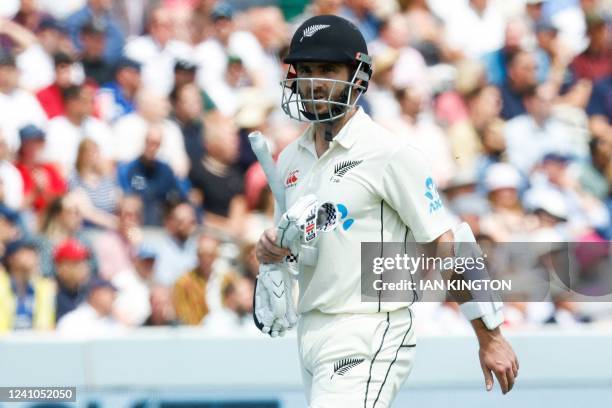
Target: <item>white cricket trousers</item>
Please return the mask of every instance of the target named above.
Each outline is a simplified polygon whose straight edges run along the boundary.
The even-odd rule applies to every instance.
[[[412,312],[408,307],[396,311],[367,314],[326,314],[315,311],[301,315],[298,325],[298,345],[302,375],[307,400],[310,408],[380,408],[390,407],[393,400],[412,369],[416,348],[416,338]]]

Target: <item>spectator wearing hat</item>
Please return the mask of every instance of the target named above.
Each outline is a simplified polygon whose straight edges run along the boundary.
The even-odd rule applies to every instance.
[[[20,213],[2,204],[0,204],[0,258],[6,251],[7,245],[11,242],[19,239],[23,235],[20,229],[21,223]]]
[[[142,153],[137,159],[119,166],[117,170],[117,175],[120,187],[125,193],[138,195],[142,199],[143,205],[143,225],[161,225],[163,217],[163,209],[168,204],[186,199],[186,195],[179,180],[169,165],[156,158],[162,144],[162,129],[158,126],[151,126],[147,132]]]
[[[55,265],[56,273],[56,277],[58,284],[58,291],[56,299],[56,321],[59,321],[63,316],[77,308],[85,298],[87,283],[90,279],[91,273],[88,261],[89,253],[88,249],[77,240],[73,238],[68,238],[58,244],[53,252],[53,261]]]
[[[64,115],[65,111],[63,96],[63,91],[73,84],[73,73],[74,59],[69,55],[61,52],[55,54],[53,58],[55,70],[55,81],[47,87],[40,90],[35,94],[37,98],[49,119],[59,116]]]
[[[95,338],[99,336],[110,335],[120,333],[124,328],[113,316],[114,303],[117,298],[117,289],[111,282],[98,278],[93,278],[86,287],[87,294],[85,301],[72,311],[66,314],[58,321],[57,327],[57,331],[61,336],[80,337],[90,337]]]
[[[572,132],[558,119],[550,114],[554,96],[549,88],[539,86],[527,91],[524,96],[524,105],[526,109],[526,113],[509,120],[504,127],[504,134],[507,148],[508,162],[525,175],[529,175],[535,165],[539,163],[545,154],[551,151],[564,152],[575,157],[585,159],[588,154],[588,148],[587,141],[577,132]]]
[[[25,329],[46,330],[52,329],[55,324],[55,302],[56,286],[52,280],[42,277],[39,270],[39,261],[35,246],[31,241],[19,240],[8,243],[4,256],[4,262],[7,271],[0,270],[0,332]]]
[[[23,187],[23,180],[19,171],[9,160],[9,150],[2,131],[0,128],[0,182],[2,193],[2,198],[0,201],[5,205],[13,209],[22,209],[24,196]]]
[[[573,59],[570,65],[570,68],[576,79],[588,79],[593,82],[600,80],[612,74],[612,42],[610,38],[610,28],[601,14],[593,13],[586,14],[587,35],[589,42],[587,49]]]
[[[174,86],[169,96],[171,102],[173,106],[177,103],[177,94],[179,89],[186,85],[193,84],[197,86],[196,81],[196,74],[199,66],[194,62],[188,59],[181,58],[176,60],[174,67]],[[204,112],[208,113],[216,110],[217,108],[213,101],[205,90],[200,90],[202,101],[201,103],[203,107]]]
[[[67,187],[64,178],[54,165],[47,162],[43,159],[43,151],[45,147],[45,140],[46,136],[43,130],[33,125],[28,125],[19,130],[21,145],[18,151],[15,166],[21,175],[23,182],[24,208],[32,208],[38,215],[45,210],[50,201],[64,193]]]
[[[198,262],[194,269],[185,273],[179,277],[174,285],[173,292],[174,306],[177,314],[177,318],[184,324],[191,325],[198,325],[214,306],[220,306],[220,288],[219,284],[220,276],[213,276],[214,264],[218,257],[218,251],[219,243],[217,239],[208,235],[202,235],[198,240],[197,254]]]
[[[610,226],[610,215],[605,205],[591,194],[581,189],[575,174],[569,168],[573,157],[561,152],[551,152],[544,155],[536,173],[531,178],[532,190],[548,189],[559,192],[563,197],[568,210],[568,223],[572,238],[595,231],[605,231]]]
[[[20,73],[16,65],[14,57],[6,51],[0,49],[0,113],[0,127],[5,137],[10,150],[15,152],[19,146],[19,129],[29,124],[34,124],[40,127],[44,126],[47,120],[45,114],[36,98],[30,93],[18,87]]]
[[[140,76],[141,65],[137,62],[126,57],[122,57],[117,63],[115,67],[114,80],[104,84],[98,92],[96,99],[101,118],[109,123],[114,122],[121,117],[135,111],[135,100],[136,94],[141,86],[141,74]]]
[[[54,118],[49,123],[44,153],[45,159],[57,164],[63,175],[68,176],[75,165],[80,142],[85,138],[89,138],[96,142],[100,148],[102,161],[111,159],[114,147],[110,128],[103,122],[93,116],[95,90],[90,86],[85,85],[77,86],[73,85],[65,89],[63,93],[65,108],[65,114]]]
[[[251,32],[238,30],[233,19],[233,8],[225,2],[220,2],[213,9],[211,15],[213,31],[213,35],[198,45],[195,50],[195,57],[199,65],[197,80],[200,88],[206,90],[221,113],[230,116],[234,114],[238,106],[236,88],[248,83],[260,87],[264,84],[265,73],[261,71],[264,65],[263,61],[265,54],[261,44]],[[230,62],[234,64],[233,71],[240,69],[241,76],[233,72],[228,76]],[[236,77],[244,79],[236,83]]]
[[[87,4],[82,8],[71,15],[65,20],[65,24],[72,40],[73,44],[77,51],[82,51],[84,46],[82,42],[81,30],[84,26],[92,21],[96,21],[100,26],[104,27],[104,49],[103,53],[105,61],[111,63],[117,60],[121,56],[124,43],[124,37],[114,18],[110,12],[111,1],[107,0],[87,0]]]
[[[490,166],[487,171],[484,181],[484,188],[491,207],[491,213],[482,218],[481,223],[481,232],[492,237],[495,242],[511,242],[534,228],[534,220],[527,216],[521,204],[519,193],[523,182],[519,172],[514,167],[507,163],[497,163]]]
[[[115,274],[123,270],[131,270],[135,268],[133,262],[136,256],[137,246],[141,243],[143,236],[142,229],[143,203],[139,196],[135,195],[125,195],[119,200],[116,212],[117,220],[117,227],[101,232],[95,236],[93,244],[97,258],[105,260],[99,264],[99,275],[106,279],[112,280]]]
[[[148,24],[148,35],[137,37],[128,42],[125,47],[125,55],[142,64],[142,73],[143,85],[164,96],[169,95],[174,85],[174,66],[176,59],[188,59],[193,50],[189,44],[173,39],[174,31],[172,18],[165,7],[158,7],[151,11]]]
[[[80,37],[82,48],[80,54],[80,61],[83,67],[86,78],[92,82],[99,86],[111,81],[113,78],[114,68],[113,63],[106,59],[104,54],[106,37],[106,27],[103,21],[99,20],[92,20],[80,28]]]
[[[205,147],[206,153],[200,160],[194,162],[189,175],[193,189],[197,192],[206,215],[205,224],[212,228],[218,229],[232,237],[237,238],[242,235],[245,225],[245,220],[247,213],[246,201],[244,195],[244,177],[235,164],[239,156],[239,146],[240,142],[237,129],[231,120],[218,116],[207,118],[205,125],[206,133]]]
[[[118,289],[118,295],[115,305],[115,315],[118,320],[124,324],[130,326],[142,326],[151,313],[150,298],[150,288],[153,284],[153,277],[156,254],[152,249],[145,246],[140,246],[137,251],[134,261],[134,267],[122,270],[115,274],[110,282]]]

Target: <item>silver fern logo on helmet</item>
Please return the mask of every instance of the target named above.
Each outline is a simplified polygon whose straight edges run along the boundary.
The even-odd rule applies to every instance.
[[[331,25],[320,24],[316,25],[310,26],[303,30],[303,36],[301,37],[300,41],[301,43],[304,38],[305,37],[311,37],[316,33],[321,30],[328,28]]]

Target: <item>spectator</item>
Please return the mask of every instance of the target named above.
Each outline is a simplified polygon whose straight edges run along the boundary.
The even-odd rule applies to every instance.
[[[609,184],[612,179],[608,180],[608,175],[612,176],[612,138],[608,139],[600,138],[595,137],[589,142],[590,154],[590,160],[582,164],[579,177],[580,183],[583,189],[603,201],[612,193],[611,188]]]
[[[527,216],[521,204],[518,193],[522,183],[520,175],[516,169],[507,163],[497,163],[490,166],[486,174],[484,181],[484,185],[491,207],[491,213],[483,218],[481,222],[481,232],[488,235],[496,242],[512,242],[530,231],[534,228],[534,220]]]
[[[7,207],[3,204],[0,204],[0,258],[6,254],[7,246],[10,242],[19,240],[22,234],[19,228],[21,221],[19,212],[13,210]]]
[[[125,57],[119,60],[115,67],[114,80],[108,83],[105,83],[98,93],[97,98],[97,103],[99,107],[101,118],[109,123],[114,122],[125,115],[135,111],[135,98],[137,93],[141,86],[141,77],[140,72],[141,68],[140,63]]]
[[[380,26],[380,22],[374,13],[374,9],[375,3],[370,0],[345,0],[339,15],[351,21],[356,25],[363,35],[366,42],[374,41],[378,36]]]
[[[34,124],[42,128],[46,123],[46,116],[39,103],[33,95],[26,91],[18,87],[19,77],[19,71],[16,66],[14,57],[0,48],[0,113],[0,129],[3,133],[10,150],[15,152],[19,146],[19,140],[18,133],[20,129],[29,124]]]
[[[45,133],[40,129],[33,125],[27,125],[19,131],[21,145],[18,151],[15,166],[21,175],[23,186],[24,208],[32,209],[39,213],[45,210],[49,202],[66,191],[66,182],[54,165],[44,161],[42,155],[45,145]]]
[[[79,245],[85,247],[88,253],[87,259],[89,264],[88,268],[92,274],[97,275],[98,271],[98,264],[93,252],[91,243],[82,228],[83,224],[83,220],[81,208],[82,206],[78,196],[72,192],[52,200],[43,219],[37,244],[39,248],[42,262],[41,268],[44,276],[53,276],[53,264],[51,260],[55,248],[67,239],[73,239],[79,242]]]
[[[199,325],[204,317],[209,313],[211,309],[220,304],[220,277],[214,267],[214,264],[218,256],[218,252],[219,242],[214,237],[207,235],[202,235],[198,241],[197,255],[198,261],[196,267],[192,270],[187,272],[177,279],[173,291],[174,304],[178,319],[183,323],[189,325]]]
[[[176,89],[176,98],[174,106],[174,119],[181,130],[183,138],[183,142],[192,167],[194,162],[201,159],[205,153],[203,140],[204,138],[203,113],[202,99],[199,90],[196,85],[192,83],[188,83]]]
[[[494,7],[489,0],[469,0],[465,6],[461,8],[459,12],[450,14],[446,22],[445,33],[446,42],[454,55],[453,60],[458,60],[466,57],[478,59],[487,53],[498,49],[502,46],[504,34],[503,27],[505,26],[503,18],[498,8]]]
[[[394,67],[400,55],[399,51],[390,47],[383,47],[378,53],[373,54],[373,71],[371,79],[369,83],[367,95],[365,96],[372,108],[372,115],[376,120],[383,121],[390,118],[397,118],[399,115],[399,105],[394,94]]]
[[[435,122],[430,114],[425,110],[426,98],[421,87],[410,87],[396,90],[396,98],[400,107],[400,113],[399,120],[387,120],[387,126],[396,134],[410,139],[425,156],[432,160],[439,160],[438,165],[434,168],[433,177],[438,186],[444,187],[455,171],[455,165],[446,136],[443,131]]]
[[[411,0],[413,1],[400,2],[400,6],[405,6],[405,10],[403,14],[406,16],[412,46],[422,54],[428,66],[434,66],[441,63],[445,59],[451,55],[444,41],[444,31],[442,23],[438,15],[432,12],[430,5],[431,1],[425,0]]]
[[[94,278],[87,286],[87,300],[83,302],[75,309],[64,316],[58,321],[57,328],[57,332],[62,335],[78,337],[85,336],[95,337],[118,333],[122,331],[123,326],[113,318],[113,305],[117,297],[117,289],[109,282],[99,278]]]
[[[74,61],[72,57],[64,53],[56,53],[53,57],[55,72],[55,81],[47,87],[40,90],[35,94],[37,98],[49,119],[66,114],[65,111],[63,96],[63,92],[69,87],[74,84],[73,78],[74,66]]]
[[[589,44],[586,50],[579,55],[575,57],[570,66],[570,67],[576,79],[588,79],[595,82],[612,74],[612,43],[610,40],[610,30],[603,16],[599,14],[588,14],[586,17],[587,35],[589,40]]]
[[[75,192],[82,194],[85,201],[88,205],[87,212],[84,212],[84,217],[88,223],[87,226],[95,225],[112,228],[117,223],[113,214],[116,208],[120,190],[115,177],[111,175],[111,170],[105,161],[100,156],[99,146],[92,139],[86,138],[80,142],[77,155],[75,169],[70,176],[68,182],[69,190]]]
[[[54,251],[53,258],[55,265],[58,287],[58,291],[56,299],[56,321],[59,321],[63,316],[77,308],[85,298],[86,286],[90,278],[91,273],[88,262],[89,253],[86,247],[82,245],[79,241],[70,238],[61,242]]]
[[[121,198],[118,203],[117,210],[117,215],[118,221],[116,229],[111,229],[100,233],[94,240],[95,253],[98,259],[103,259],[99,266],[99,275],[105,279],[112,280],[115,274],[121,271],[134,269],[133,261],[136,257],[137,247],[141,242],[143,234],[141,230],[143,204],[141,199],[135,195],[128,195]]]
[[[105,123],[93,117],[94,89],[89,86],[71,86],[64,90],[63,95],[65,106],[65,114],[52,119],[49,123],[44,154],[45,159],[58,164],[62,174],[67,175],[75,165],[80,142],[85,138],[89,138],[97,143],[101,151],[102,160],[108,160],[111,156],[111,131]]]
[[[160,225],[164,206],[173,201],[182,200],[186,198],[178,179],[169,166],[156,158],[162,142],[162,129],[158,126],[151,126],[148,131],[142,153],[137,159],[119,166],[117,171],[119,184],[124,192],[130,194],[135,194],[141,197],[144,207],[144,215],[143,220],[145,225]]]
[[[238,153],[239,141],[237,131],[230,119],[215,116],[210,118],[206,123],[206,133],[205,148],[207,153],[199,160],[194,162],[189,177],[193,187],[203,199],[203,208],[206,213],[205,223],[210,227],[218,229],[234,237],[239,237],[243,231],[246,212],[246,202],[244,196],[243,176],[234,166]]]
[[[112,62],[117,60],[121,56],[124,43],[123,35],[110,12],[111,0],[88,0],[88,4],[68,17],[65,22],[73,43],[77,50],[80,51],[84,48],[79,35],[83,26],[94,20],[105,27],[105,42],[104,59],[108,62]]]
[[[229,116],[235,113],[238,104],[236,88],[228,83],[228,66],[231,61],[235,69],[240,67],[243,78],[242,84],[257,84],[262,82],[259,78],[263,78],[265,74],[260,71],[263,65],[262,60],[264,53],[262,47],[255,36],[249,32],[237,30],[233,17],[233,9],[226,3],[221,2],[216,5],[211,15],[214,34],[196,47],[195,54],[199,67],[197,81],[201,89],[205,89],[212,99],[220,112]]]
[[[170,112],[170,105],[166,97],[147,89],[143,89],[136,95],[136,107],[137,111],[124,116],[115,123],[113,130],[116,150],[115,157],[118,161],[131,161],[137,158],[142,151],[145,144],[145,140],[149,128],[154,127],[161,132],[161,136],[158,159],[167,162],[180,179],[186,177],[189,169],[189,159],[185,150],[180,128],[173,122],[167,118]]]
[[[105,53],[106,32],[107,28],[102,20],[92,20],[80,28],[80,38],[82,46],[80,54],[80,61],[83,67],[86,79],[92,82],[99,86],[112,80],[113,76],[113,67],[112,63],[105,59]]]
[[[506,80],[499,88],[502,100],[501,118],[508,120],[526,112],[523,102],[523,96],[537,84],[537,80],[536,76],[537,70],[536,61],[534,56],[531,52],[523,51],[519,51],[509,57],[507,69],[508,75]]]
[[[128,326],[142,326],[151,313],[150,296],[150,288],[153,283],[153,276],[156,254],[146,247],[142,246],[137,250],[133,268],[124,269],[115,274],[111,282],[118,290],[118,296],[115,303],[114,314],[118,321]]]
[[[42,22],[49,17],[47,14],[40,10],[36,0],[21,0],[20,8],[13,18],[13,21],[21,25],[32,32],[36,32],[39,28]]]
[[[492,52],[485,54],[482,59],[487,71],[487,76],[489,83],[499,86],[503,84],[507,76],[507,64],[512,55],[518,52],[523,48],[528,32],[528,28],[523,20],[519,19],[515,19],[508,22],[505,28],[504,43],[502,47]]]
[[[158,282],[167,286],[172,286],[181,275],[195,267],[197,263],[196,255],[197,251],[197,237],[196,233],[197,227],[195,212],[192,206],[186,202],[181,202],[168,206],[164,219],[164,227],[162,235],[155,240],[149,243],[150,247],[154,249],[157,254],[155,269],[155,280]]]
[[[22,208],[24,199],[23,180],[19,171],[9,160],[10,152],[1,129],[0,130],[0,184],[2,185],[3,195],[2,203],[13,209],[18,209]]]
[[[173,39],[174,34],[172,25],[171,16],[164,7],[159,7],[151,11],[148,27],[148,35],[143,36],[132,39],[125,47],[125,55],[137,61],[142,64],[142,71],[143,83],[145,87],[153,90],[158,94],[166,96],[172,91],[174,85],[173,80],[173,70],[176,60],[188,58],[193,51],[188,44]]]
[[[610,139],[612,134],[612,74],[598,81],[594,86],[586,111],[589,116],[589,127],[593,136]]]
[[[580,158],[586,158],[587,152],[587,143],[583,140],[579,140],[570,133],[568,128],[559,120],[551,115],[551,106],[553,102],[553,96],[548,88],[540,86],[525,93],[523,102],[527,112],[514,118],[507,122],[504,132],[506,141],[508,160],[511,164],[525,175],[529,175],[533,167],[538,164],[546,153],[553,151],[560,152]]]
[[[146,28],[146,21],[150,20],[150,15],[153,10],[158,7],[162,0],[149,0],[142,2],[126,2],[122,0],[113,0],[112,5],[112,13],[126,38],[136,37],[143,34]]]
[[[22,240],[12,242],[7,246],[4,256],[7,271],[0,270],[0,333],[12,330],[21,330],[25,329],[46,330],[52,329],[55,324],[55,307],[54,303],[56,288],[53,281],[42,277],[38,269],[38,259],[36,248],[33,243]]]
[[[176,318],[176,315],[173,306],[171,290],[166,286],[157,284],[153,286],[150,291],[150,300],[151,314],[145,322],[143,326],[175,326],[179,324]]]
[[[205,317],[202,323],[204,330],[209,333],[222,334],[229,335],[234,334],[255,334],[258,332],[252,321],[253,291],[253,282],[246,278],[232,272],[226,276],[222,285],[222,293],[223,307],[213,311]]]
[[[482,137],[487,126],[497,118],[501,110],[501,101],[500,94],[497,88],[490,86],[478,87],[465,96],[467,106],[468,116],[466,120],[462,120],[457,122],[450,127],[448,131],[452,152],[459,168],[474,171],[479,156],[482,152]]]

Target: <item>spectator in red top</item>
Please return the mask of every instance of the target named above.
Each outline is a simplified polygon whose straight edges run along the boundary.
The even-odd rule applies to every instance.
[[[36,96],[46,114],[49,119],[65,114],[64,102],[62,94],[63,90],[74,84],[72,80],[72,69],[74,61],[67,53],[59,52],[53,56],[55,69],[55,82],[37,92]]]
[[[589,40],[589,44],[588,48],[574,59],[570,66],[571,69],[577,79],[588,79],[595,82],[612,73],[612,48],[610,40],[609,29],[604,18],[598,14],[586,15],[587,35]]]
[[[21,141],[21,145],[17,153],[17,159],[15,165],[19,171],[23,179],[24,191],[24,208],[33,208],[36,212],[40,212],[45,209],[50,201],[57,196],[64,194],[66,190],[66,185],[65,181],[55,167],[51,164],[42,162],[41,158],[41,154],[44,148],[45,138],[45,133],[39,128],[33,125],[28,125],[19,130],[19,134]]]

